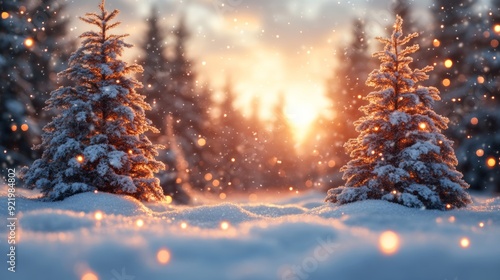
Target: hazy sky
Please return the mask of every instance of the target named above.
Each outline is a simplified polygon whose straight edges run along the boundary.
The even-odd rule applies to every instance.
[[[383,28],[393,21],[391,10],[392,1],[358,0],[345,1],[311,0],[292,0],[286,1],[270,0],[107,0],[106,9],[118,9],[122,12],[117,18],[124,23],[114,31],[118,33],[127,33],[131,35],[127,41],[136,45],[143,40],[145,21],[149,14],[151,5],[156,4],[163,28],[167,30],[176,24],[180,14],[185,13],[192,36],[189,46],[189,55],[196,63],[196,67],[201,79],[210,81],[214,88],[222,88],[227,77],[231,78],[235,91],[241,94],[237,103],[245,108],[254,95],[262,96],[263,114],[269,116],[270,107],[280,93],[286,96],[287,104],[287,111],[291,118],[300,116],[305,123],[324,107],[328,105],[323,96],[325,81],[331,73],[335,63],[334,58],[335,51],[343,51],[343,46],[349,43],[352,18],[361,17],[367,19],[367,36],[370,38],[383,32]],[[67,0],[68,5],[67,12],[73,18],[71,36],[77,36],[88,27],[75,19],[90,11],[96,11],[100,0]],[[430,0],[413,2],[417,17],[425,16]],[[127,51],[127,60],[136,59],[139,54],[136,49]],[[373,39],[368,41],[375,44],[379,46]]]

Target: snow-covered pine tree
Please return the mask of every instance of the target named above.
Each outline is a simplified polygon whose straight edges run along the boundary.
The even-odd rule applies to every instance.
[[[31,149],[40,130],[33,116],[35,112],[31,96],[33,92],[33,85],[29,82],[34,71],[33,66],[28,62],[35,53],[40,51],[39,46],[34,43],[33,23],[29,22],[24,1],[5,0],[0,2],[0,129],[0,164],[3,168],[29,164],[36,157]]]
[[[139,199],[148,201],[161,200],[165,197],[154,174],[164,167],[162,163],[155,160],[159,146],[152,144],[143,133],[157,130],[145,116],[145,110],[149,110],[150,106],[144,102],[144,97],[134,90],[142,85],[129,75],[142,70],[138,65],[130,65],[119,59],[125,48],[132,47],[122,40],[128,35],[114,35],[108,32],[120,23],[111,21],[120,13],[117,9],[110,13],[104,9],[105,0],[99,5],[100,13],[89,13],[80,19],[99,28],[99,32],[91,31],[85,32],[79,37],[83,40],[79,49],[71,56],[68,69],[60,73],[72,82],[72,86],[62,87],[52,92],[46,109],[57,109],[61,112],[45,127],[40,148],[44,150],[42,157],[34,162],[32,166],[23,170],[22,176],[28,187],[38,189],[50,200],[60,200],[77,193],[96,190],[106,192],[131,195]]]
[[[368,94],[366,98],[370,103],[361,108],[366,115],[356,122],[359,137],[350,140],[346,145],[351,154],[352,160],[342,168],[346,182],[345,186],[329,190],[326,201],[343,204],[366,199],[381,199],[411,207],[442,210],[463,207],[472,201],[465,189],[469,186],[462,179],[462,174],[456,170],[457,161],[450,141],[440,132],[447,128],[447,119],[435,113],[432,108],[434,102],[440,99],[437,88],[420,86],[416,84],[429,78],[426,73],[433,69],[429,66],[422,69],[411,69],[409,65],[413,60],[409,56],[418,50],[418,45],[404,46],[419,34],[414,33],[404,37],[402,31],[402,18],[397,16],[394,31],[391,38],[378,38],[379,41],[385,44],[384,50],[374,54],[381,62],[380,68],[371,72],[366,83],[378,90]]]

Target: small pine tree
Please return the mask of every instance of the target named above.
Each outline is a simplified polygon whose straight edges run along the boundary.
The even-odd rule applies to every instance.
[[[409,56],[418,50],[418,44],[403,48],[410,40],[418,36],[416,32],[403,38],[402,29],[402,18],[397,16],[394,32],[390,38],[378,38],[386,47],[373,55],[381,61],[380,69],[374,70],[368,77],[367,84],[377,89],[365,98],[371,103],[361,108],[366,115],[356,122],[359,135],[356,139],[351,139],[346,145],[353,159],[341,169],[344,173],[343,179],[347,181],[344,187],[329,190],[326,200],[343,204],[366,199],[381,199],[411,207],[434,209],[440,210],[463,207],[470,203],[471,199],[465,190],[469,186],[462,179],[462,174],[456,170],[457,161],[450,141],[440,132],[447,128],[447,119],[435,113],[432,108],[434,102],[440,99],[438,90],[433,87],[418,86],[417,83],[429,79],[427,74],[433,67],[412,70],[408,65],[414,60]]]
[[[96,190],[120,194],[128,194],[142,200],[152,201],[163,199],[163,193],[158,181],[153,175],[165,166],[161,162],[155,161],[158,146],[152,144],[143,133],[157,130],[145,116],[145,110],[151,109],[142,96],[134,91],[142,85],[128,75],[143,70],[137,65],[130,65],[119,59],[125,48],[132,47],[122,40],[128,35],[112,35],[107,32],[120,23],[111,21],[119,14],[118,10],[109,13],[104,9],[104,0],[99,4],[100,14],[90,13],[80,19],[99,28],[99,32],[87,31],[81,35],[82,45],[69,59],[69,68],[60,73],[73,82],[72,86],[62,87],[52,92],[46,109],[56,109],[61,111],[44,129],[42,144],[38,147],[43,149],[43,156],[34,162],[32,166],[23,170],[22,176],[29,188],[37,188],[50,200],[60,200],[77,193]]]

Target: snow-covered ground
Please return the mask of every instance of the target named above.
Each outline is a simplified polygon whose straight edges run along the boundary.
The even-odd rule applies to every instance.
[[[201,279],[213,280],[234,279],[331,279],[335,280],[350,279],[483,279],[500,279],[500,198],[474,197],[474,203],[466,209],[444,212],[412,209],[382,201],[368,201],[339,206],[323,203],[324,194],[312,193],[268,200],[264,203],[214,203],[202,206],[189,207],[164,204],[144,204],[132,198],[102,193],[83,193],[59,202],[42,202],[32,199],[33,194],[18,189],[16,201],[17,220],[16,239],[16,273],[9,272],[7,236],[10,232],[7,226],[0,227],[0,248],[4,259],[0,273],[0,279],[53,280],[109,280],[176,279],[180,280]],[[0,187],[0,216],[4,224],[8,224],[7,187]]]

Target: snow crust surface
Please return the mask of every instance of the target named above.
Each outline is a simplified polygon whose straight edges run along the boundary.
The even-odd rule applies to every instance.
[[[43,202],[36,200],[36,194],[20,189],[16,202],[18,222],[16,252],[16,273],[9,272],[5,263],[0,271],[0,279],[80,279],[87,273],[92,273],[101,280],[178,279],[428,279],[500,279],[500,198],[475,197],[472,205],[464,209],[449,211],[419,210],[384,201],[369,200],[340,206],[323,202],[324,194],[310,193],[271,200],[266,198],[265,203],[227,202],[188,207],[163,204],[144,204],[130,197],[101,193],[82,193],[58,202]],[[381,246],[381,234],[390,230],[397,235],[396,251],[388,255]],[[7,222],[7,187],[1,187],[0,217]],[[0,248],[6,260],[8,227],[2,226]],[[156,258],[159,250],[167,250],[170,257],[165,265]],[[464,238],[471,242],[465,247],[460,245]],[[102,213],[102,219],[96,219],[96,213]]]

